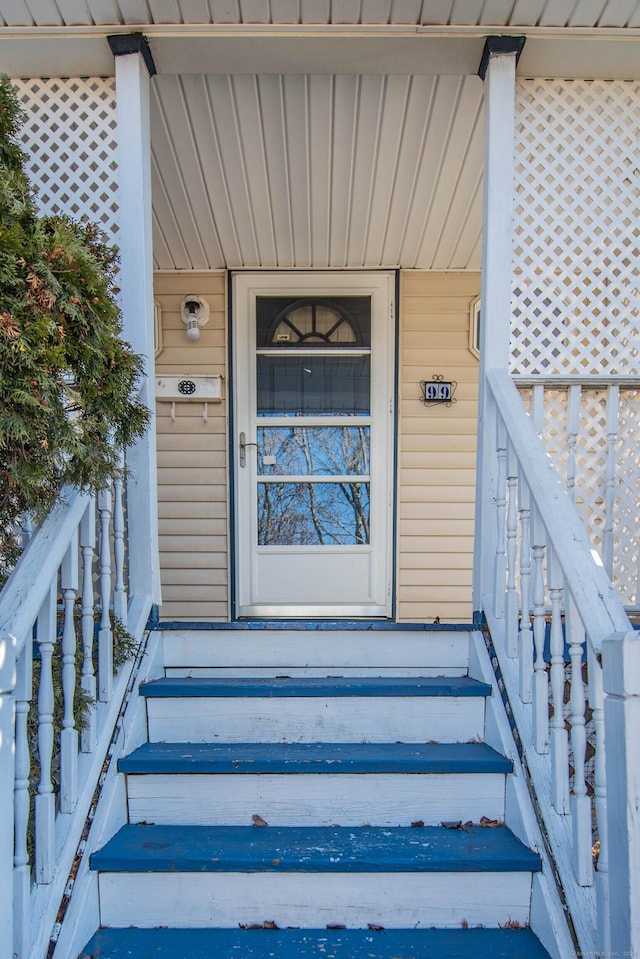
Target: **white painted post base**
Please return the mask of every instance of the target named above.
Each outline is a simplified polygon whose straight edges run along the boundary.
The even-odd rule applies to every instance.
[[[634,631],[618,635],[603,644],[604,702],[606,746],[607,812],[611,932],[610,949],[612,955],[629,956],[640,955],[640,763],[638,755],[638,731],[640,727],[640,634]]]

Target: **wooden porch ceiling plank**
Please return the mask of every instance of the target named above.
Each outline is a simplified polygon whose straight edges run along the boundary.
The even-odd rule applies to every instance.
[[[421,23],[425,25],[444,25],[448,24],[453,6],[453,0],[424,0],[421,19]]]
[[[391,9],[389,17],[389,22],[395,24],[418,24],[420,21],[420,17],[422,6],[422,0],[391,0]]]
[[[327,24],[331,22],[331,0],[300,0],[300,17],[302,22],[307,23]]]
[[[184,238],[165,182],[155,156],[155,150],[152,150],[152,180],[153,210],[157,230],[156,235],[161,236],[161,245],[158,249],[154,248],[154,256],[158,256],[162,247],[170,252],[170,263],[165,265],[161,262],[156,263],[159,268],[184,269],[191,269],[192,265]]]
[[[391,5],[388,0],[362,0],[361,6],[360,21],[366,23],[378,23],[385,24],[390,21],[390,9]]]
[[[271,0],[270,4],[271,12],[271,21],[274,22],[295,24],[300,22],[301,14],[299,0]]]
[[[93,23],[107,25],[116,24],[120,24],[122,21],[120,17],[116,0],[86,0],[86,5],[92,17]],[[75,0],[70,0],[70,2],[75,4]]]
[[[484,4],[484,0],[455,0],[449,21],[452,24],[467,24],[471,23],[475,24],[479,23]]]
[[[240,22],[240,9],[238,0],[209,0],[209,5],[211,12],[211,20],[215,23],[235,23]]]
[[[488,25],[505,24],[509,22],[509,18],[513,7],[513,0],[485,0],[481,14],[479,18],[478,23],[482,25]]]
[[[292,199],[289,187],[288,158],[285,137],[285,119],[284,86],[282,76],[261,76],[258,81],[264,157],[273,234],[274,262],[279,268],[293,267],[295,263],[292,214]]]
[[[439,258],[439,251],[448,220],[453,216],[458,199],[457,193],[464,163],[471,146],[470,133],[475,136],[475,146],[476,163],[480,162],[482,138],[482,131],[480,123],[483,90],[478,78],[460,78],[446,135],[442,143],[442,151],[436,180],[434,184],[434,197],[428,221],[424,221],[423,232],[415,261],[431,268],[441,268],[449,264],[445,255]]]
[[[359,23],[360,11],[360,4],[361,0],[333,0],[332,5],[332,23],[337,24],[355,24]]]
[[[417,168],[414,193],[415,199],[407,224],[398,262],[411,267],[420,266],[420,250],[425,237],[425,232],[436,197],[437,186],[442,172],[447,143],[450,137],[453,118],[460,88],[460,77],[437,77],[435,90],[424,138],[424,150]]]
[[[285,113],[283,120],[291,216],[291,226],[293,241],[294,267],[311,267],[311,222],[310,209],[311,199],[309,178],[310,174],[308,148],[309,117],[306,84],[297,83],[294,78],[286,75],[283,79],[283,106]]]
[[[124,24],[139,25],[146,24],[152,22],[146,0],[118,0],[120,10]]]
[[[313,76],[308,78],[307,87],[308,111],[308,153],[310,208],[310,266],[331,266],[330,236],[331,195],[335,171],[332,166],[332,122],[334,82],[332,77]]]
[[[637,0],[608,0],[605,8],[600,18],[599,26],[603,27],[616,26],[622,23],[627,23],[630,17],[635,13],[637,19],[638,11],[638,5]]]
[[[6,26],[18,26],[26,24],[31,25],[35,22],[24,0],[4,0],[0,4],[0,14]]]
[[[184,22],[179,0],[147,0],[153,23],[174,23],[178,24]],[[198,23],[209,23],[210,15],[206,0],[190,0],[189,7],[189,22]]]
[[[63,20],[57,3],[52,0],[30,0],[29,5],[29,10],[36,24],[47,26],[57,26],[63,24]]]
[[[395,195],[398,184],[403,135],[406,125],[407,107],[411,89],[411,78],[395,76],[386,78],[383,89],[382,111],[378,154],[374,172],[366,234],[364,238],[363,263],[380,264],[395,263],[394,254],[397,243],[397,237],[389,244],[389,234],[391,214],[396,202]]]
[[[450,145],[450,154],[459,164],[457,172],[451,162],[447,167],[451,177],[448,195],[443,188],[442,205],[440,215],[440,233],[429,260],[433,268],[442,269],[453,265],[466,267],[469,263],[454,263],[454,252],[460,237],[464,235],[469,216],[471,204],[480,187],[483,162],[483,90],[471,77],[464,81],[463,95],[467,108],[456,117],[456,129]],[[435,236],[436,219],[431,228]]]
[[[574,27],[593,27],[597,25],[600,17],[607,3],[607,0],[581,0],[581,2],[576,4],[568,20],[568,25]]]
[[[269,4],[263,0],[239,0],[241,18],[241,22],[246,23],[269,23],[271,19],[269,8]]]
[[[333,169],[341,171],[341,176],[333,176],[330,215],[330,253],[332,265],[338,267],[347,265],[348,259],[347,252],[349,232],[349,222],[354,182],[354,170],[356,143],[356,126],[360,79],[354,76],[337,76],[334,81],[334,111],[332,131],[332,159]]]
[[[546,0],[516,0],[516,2],[510,20],[511,24],[521,26],[535,26],[543,12],[545,6]]]
[[[276,238],[265,137],[265,131],[274,119],[277,123],[279,118],[265,115],[260,92],[260,81],[258,77],[234,77],[233,86],[236,124],[241,153],[245,158],[245,174],[253,224],[258,264],[277,264]]]
[[[402,263],[402,253],[411,222],[428,198],[419,188],[421,168],[425,161],[425,155],[433,114],[434,106],[438,92],[438,82],[435,78],[412,77],[407,103],[402,146],[399,156],[394,202],[390,210],[385,253],[390,262]]]

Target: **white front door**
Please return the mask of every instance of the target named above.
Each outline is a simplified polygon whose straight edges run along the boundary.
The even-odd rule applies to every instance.
[[[387,616],[391,615],[393,427],[394,276],[387,273],[304,273],[243,274],[233,276],[233,316],[236,563],[236,612],[238,616],[309,617]]]

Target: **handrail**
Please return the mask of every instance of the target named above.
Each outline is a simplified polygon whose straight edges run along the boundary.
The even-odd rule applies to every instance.
[[[535,796],[582,954],[629,955],[640,953],[640,860],[629,851],[640,849],[640,823],[635,812],[640,806],[640,786],[634,749],[637,736],[636,708],[640,697],[640,634],[635,632],[577,513],[573,500],[561,481],[537,431],[537,418],[528,416],[517,388],[506,370],[494,368],[486,371],[487,444],[478,480],[486,517],[477,535],[476,554],[485,573],[481,600]]]
[[[628,617],[604,570],[596,561],[585,529],[543,446],[532,422],[524,408],[516,387],[507,371],[494,369],[487,371],[487,379],[499,409],[511,444],[526,478],[535,477],[535,485],[530,485],[530,491],[554,549],[562,558],[562,567],[566,584],[576,604],[589,609],[589,620],[584,625],[595,652],[601,654],[603,641],[613,633],[627,632],[631,627]]]
[[[138,590],[127,598],[125,559],[125,517],[122,460],[111,485],[97,494],[66,488],[30,540],[0,594],[0,809],[0,886],[0,959],[43,959],[47,951],[85,821],[104,762],[133,664],[131,660],[114,670],[114,638],[123,626],[138,644],[143,635],[152,601],[152,570],[138,569]],[[129,517],[129,535],[140,538],[135,515]]]
[[[51,580],[61,565],[72,538],[92,498],[88,492],[79,492],[65,487],[50,513],[44,520],[21,556],[0,593],[0,633],[5,632],[14,636],[17,641],[16,655],[19,655],[26,640],[30,636],[33,623],[33,609],[40,609],[50,589]]]

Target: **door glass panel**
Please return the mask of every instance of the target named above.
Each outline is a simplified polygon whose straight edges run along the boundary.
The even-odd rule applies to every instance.
[[[369,452],[370,430],[369,426],[341,426],[337,427],[259,427],[257,431],[258,451],[258,472],[262,475],[369,475]]]
[[[257,355],[257,415],[368,415],[370,411],[370,356],[284,355]]]
[[[259,482],[257,490],[258,496],[258,546],[357,545],[369,544],[369,483],[358,482],[338,483],[271,483]]]
[[[258,296],[256,300],[257,336],[256,344],[259,349],[276,347],[281,348],[305,348],[350,347],[371,348],[371,296],[299,297]]]

